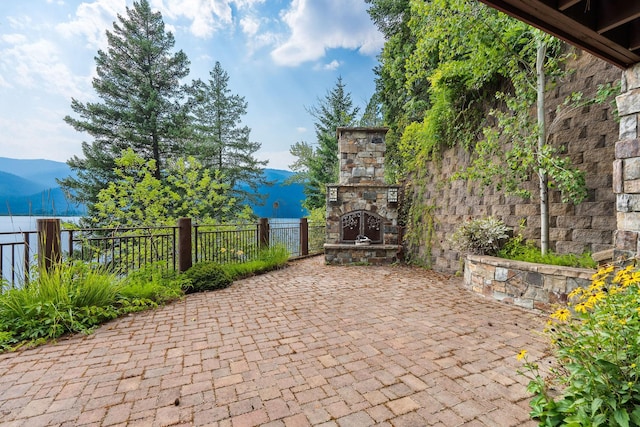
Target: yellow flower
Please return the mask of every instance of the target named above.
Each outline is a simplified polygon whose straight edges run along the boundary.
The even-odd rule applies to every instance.
[[[582,313],[586,313],[587,311],[587,307],[582,303],[578,303],[580,304],[576,304],[574,308],[576,312]]]
[[[568,298],[571,299],[578,296],[582,295],[584,293],[584,289],[579,287],[575,289],[568,294]]]
[[[570,318],[571,314],[569,310],[566,308],[561,308],[549,316],[552,318],[554,318],[562,322],[566,321]]]
[[[221,254],[222,253],[226,253],[226,247],[225,249],[224,247],[220,249]]]
[[[238,250],[237,252],[237,256],[241,256],[245,254],[244,253],[242,250]]]
[[[516,357],[518,361],[519,361],[525,358],[527,353],[527,350],[523,349],[518,353]]]

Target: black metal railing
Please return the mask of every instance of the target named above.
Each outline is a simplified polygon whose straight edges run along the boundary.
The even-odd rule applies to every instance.
[[[167,268],[183,271],[195,262],[214,261],[221,263],[241,262],[255,258],[261,248],[279,244],[285,246],[293,258],[319,253],[323,251],[325,224],[309,224],[305,218],[298,220],[267,219],[263,218],[257,223],[214,225],[192,225],[190,219],[184,218],[175,226],[124,228],[110,228],[60,229],[60,220],[52,219],[38,220],[38,231],[0,232],[0,290],[15,287],[28,282],[31,267],[36,261],[45,268],[63,259],[68,260],[76,259],[100,264],[115,272],[122,274],[152,262],[163,262]]]
[[[229,224],[227,225],[197,225],[193,227],[193,234],[194,240],[193,251],[194,253],[193,258],[194,262],[205,261],[215,261],[221,263],[228,263],[241,262],[247,259],[252,259],[257,255],[259,248],[259,243],[260,224]]]
[[[168,268],[176,269],[177,263],[177,226],[166,226],[164,227],[142,227],[105,229],[95,228],[72,230],[62,230],[62,235],[68,234],[66,256],[72,259],[78,259],[103,265],[116,272],[125,272],[131,269],[139,268],[145,264],[153,262],[164,262]]]

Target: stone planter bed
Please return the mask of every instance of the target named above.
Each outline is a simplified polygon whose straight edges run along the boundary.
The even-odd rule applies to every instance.
[[[550,311],[554,304],[562,304],[567,302],[567,296],[574,288],[589,286],[591,282],[591,277],[597,270],[540,264],[511,260],[489,256],[467,255],[465,260],[464,277],[464,286],[473,291],[494,299],[526,308]]]

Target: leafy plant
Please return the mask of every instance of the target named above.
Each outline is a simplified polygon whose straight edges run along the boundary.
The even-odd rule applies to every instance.
[[[275,246],[264,249],[259,252],[257,259],[238,264],[226,264],[222,266],[223,270],[228,273],[232,280],[236,280],[242,278],[255,274],[261,274],[278,268],[285,265],[290,255],[288,251],[284,245],[275,245]]]
[[[452,244],[459,250],[475,254],[488,255],[495,255],[508,238],[511,229],[505,225],[503,221],[494,217],[487,217],[467,221],[460,226],[453,234],[451,238]]]
[[[541,253],[540,249],[530,242],[525,242],[520,234],[507,241],[501,249],[497,252],[497,256],[503,258],[535,263],[563,266],[585,268],[596,268],[597,264],[592,258],[590,253],[586,252],[580,255],[572,254],[557,254],[551,251],[544,254]]]
[[[167,269],[166,263],[152,263],[130,273],[125,278],[119,291],[121,303],[125,305],[143,307],[142,302],[147,301],[150,306],[161,304],[180,298],[182,295],[182,286],[187,279],[180,275],[178,275],[175,271]],[[123,302],[122,300],[127,300],[129,304]],[[137,301],[134,305],[133,301]]]
[[[186,271],[184,275],[187,280],[183,282],[183,290],[187,293],[201,292],[225,288],[229,286],[233,281],[231,277],[223,268],[219,263],[207,261],[194,264],[191,268]]]
[[[102,322],[117,317],[118,312],[114,305],[120,283],[115,276],[106,272],[101,268],[80,263],[56,265],[48,271],[42,270],[36,278],[23,288],[11,290],[0,296],[0,331],[4,341],[0,341],[0,345],[4,348],[24,342],[37,342],[42,339],[53,339],[70,332],[87,332]]]
[[[576,426],[640,426],[640,326],[640,272],[633,265],[614,273],[614,267],[610,266],[597,271],[589,288],[578,288],[571,292],[569,306],[561,308],[551,315],[544,332],[550,340],[557,363],[547,375],[542,374],[537,363],[529,361],[524,350],[517,357],[525,360],[524,369],[521,373],[531,379],[527,390],[534,395],[530,403],[532,409],[531,416],[545,426],[567,425]]]

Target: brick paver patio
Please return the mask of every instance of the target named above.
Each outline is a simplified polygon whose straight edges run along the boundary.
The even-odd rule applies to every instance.
[[[543,316],[480,297],[461,288],[460,280],[411,267],[325,266],[322,256],[294,262],[282,270],[236,282],[227,290],[195,295],[157,310],[132,315],[106,324],[90,336],[77,336],[35,349],[0,355],[0,425],[35,427],[49,425],[82,426],[140,425],[299,426],[417,426],[436,425],[505,426],[536,425],[528,420],[528,400],[524,378],[517,375],[516,352],[526,347],[534,357],[543,354],[544,344],[534,331],[544,323]]]

